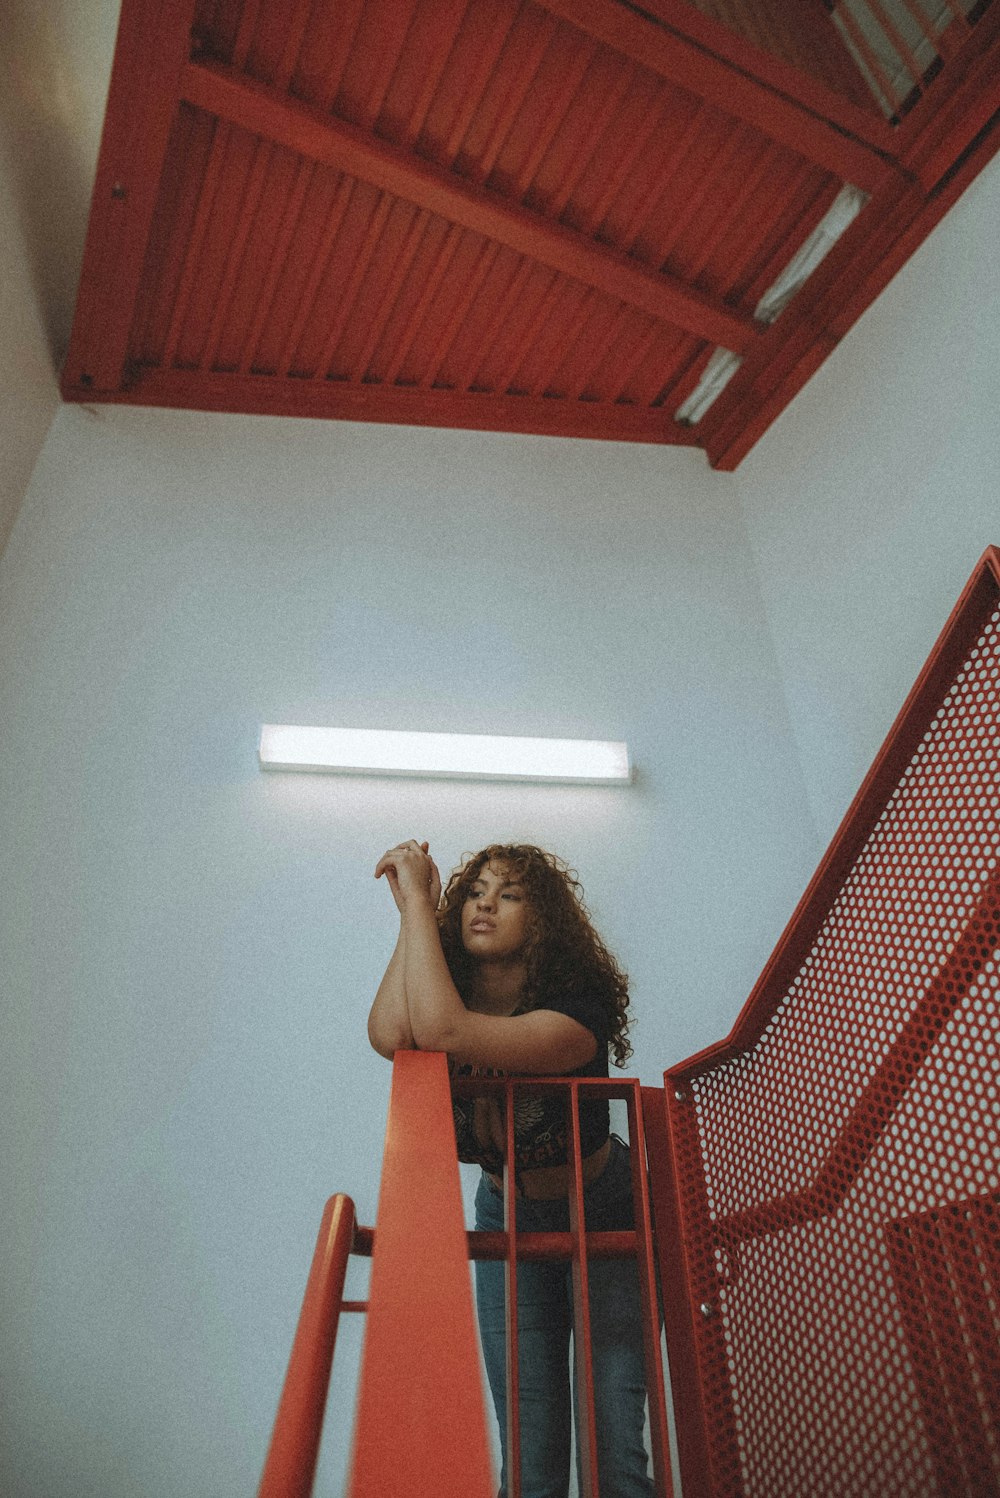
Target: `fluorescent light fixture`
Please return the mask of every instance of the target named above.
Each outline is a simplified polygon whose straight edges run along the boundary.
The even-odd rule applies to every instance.
[[[759,300],[754,313],[756,321],[769,325],[775,321],[853,222],[869,199],[869,194],[850,184],[845,184],[824,217],[788,264]],[[674,414],[675,421],[688,426],[696,425],[716,401],[743,363],[742,356],[718,346],[708,360],[698,384]]]
[[[259,753],[261,768],[349,774],[407,776],[596,784],[626,784],[632,779],[626,743],[620,742],[294,726],[263,725]]]

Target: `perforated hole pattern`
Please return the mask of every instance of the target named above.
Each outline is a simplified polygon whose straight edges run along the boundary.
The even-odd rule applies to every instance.
[[[964,662],[761,1037],[750,1051],[694,1078],[675,1109],[692,1109],[680,1161],[697,1303],[703,1307],[699,1338],[714,1494],[857,1498],[1000,1493],[1000,1064],[998,1056],[998,989],[1000,985],[1000,614],[996,609]]]

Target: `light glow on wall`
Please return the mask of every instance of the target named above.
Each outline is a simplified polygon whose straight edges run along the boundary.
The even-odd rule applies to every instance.
[[[632,780],[627,745],[621,742],[315,727],[267,724],[262,727],[259,750],[260,763],[263,769],[352,774],[598,784],[626,784]]]

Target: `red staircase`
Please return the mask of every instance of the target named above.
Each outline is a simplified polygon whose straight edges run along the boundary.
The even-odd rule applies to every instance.
[[[400,1052],[394,1066],[349,1498],[492,1498],[468,1264],[469,1256],[504,1258],[511,1287],[520,1261],[544,1256],[572,1259],[587,1498],[597,1498],[586,1284],[588,1259],[603,1254],[636,1255],[644,1304],[652,1450],[657,1495],[672,1494],[653,1265],[661,1282],[684,1498],[979,1498],[1000,1493],[1000,550],[984,554],[830,848],[728,1039],[666,1072],[663,1090],[632,1082],[531,1079],[468,1085],[504,1092],[511,1138],[514,1093],[561,1087],[574,1120],[575,1180],[569,1234],[517,1234],[514,1185],[508,1180],[504,1234],[465,1232],[445,1057]],[[372,1253],[373,1233],[355,1226],[349,1200],[335,1196],[326,1211],[259,1498],[295,1498],[310,1493],[339,1310],[348,1253]],[[629,1234],[583,1234],[577,1107],[580,1093],[600,1090],[627,1103],[637,1228]],[[517,1450],[517,1390],[511,1387],[509,1449]],[[516,1350],[516,1310],[507,1326]]]

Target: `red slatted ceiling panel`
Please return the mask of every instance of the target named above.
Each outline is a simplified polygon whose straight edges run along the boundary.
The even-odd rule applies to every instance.
[[[643,7],[603,0],[126,0],[64,389],[68,399],[113,399],[701,444],[717,466],[734,467],[994,152],[1000,136],[1000,4],[948,0],[947,26],[927,20],[926,0],[834,0],[849,21],[861,5],[887,48],[905,32],[906,45],[889,102],[863,81],[824,0],[645,0]],[[859,220],[771,327],[754,320],[758,303],[819,224],[847,181],[872,195]],[[673,419],[719,346],[744,357],[733,382],[692,429]],[[880,117],[909,89],[901,125]]]
[[[714,345],[415,205],[184,105],[174,130],[143,281],[132,359],[139,366],[267,374],[293,378],[558,397],[564,400],[676,409]],[[201,5],[195,20],[201,58],[225,63],[504,196],[750,313],[759,293],[812,229],[841,185],[836,178],[535,6],[482,0],[421,9],[384,0],[335,8],[290,0],[259,4]]]

